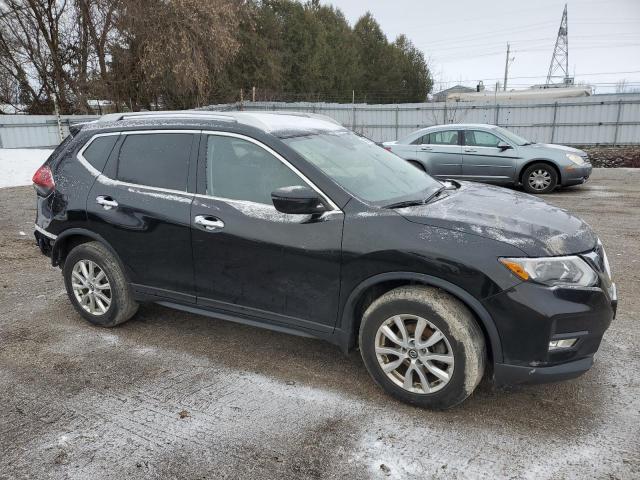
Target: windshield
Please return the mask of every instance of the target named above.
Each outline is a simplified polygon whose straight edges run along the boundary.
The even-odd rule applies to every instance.
[[[510,141],[520,146],[533,143],[533,142],[510,131],[501,127],[497,127],[493,130],[505,137]]]
[[[385,150],[366,138],[360,137],[349,131],[342,131],[287,138],[282,140],[308,161],[313,164],[345,189],[355,196],[369,203],[379,206],[407,200],[423,200],[443,185],[401,158]]]

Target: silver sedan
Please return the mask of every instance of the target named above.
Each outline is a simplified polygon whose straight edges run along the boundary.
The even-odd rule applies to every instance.
[[[585,151],[561,145],[534,143],[504,128],[492,125],[480,124],[449,124],[421,129],[400,140],[382,143],[384,148],[407,160],[436,178],[467,180],[510,186],[522,185],[527,192],[537,194],[550,193],[558,186],[566,186],[582,184],[590,177],[592,167]]]

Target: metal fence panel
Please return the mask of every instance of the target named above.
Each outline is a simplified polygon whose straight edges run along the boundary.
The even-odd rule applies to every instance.
[[[573,145],[640,145],[640,94],[608,94],[587,97],[546,100],[498,101],[487,99],[480,102],[450,102],[384,105],[311,103],[255,102],[215,105],[206,109],[220,111],[241,110],[282,111],[298,111],[324,114],[376,141],[396,140],[420,128],[446,123],[485,123],[501,125],[537,142],[558,143]],[[57,144],[59,135],[55,116],[1,115],[0,120],[0,146],[5,148],[18,147],[43,147]],[[94,120],[95,116],[63,116],[62,121],[66,135],[69,124]]]
[[[18,148],[49,147],[57,145],[60,141],[60,137],[56,115],[0,115],[0,148]],[[98,116],[78,115],[76,116],[61,116],[60,120],[63,133],[63,137],[69,134],[69,125],[95,120]]]

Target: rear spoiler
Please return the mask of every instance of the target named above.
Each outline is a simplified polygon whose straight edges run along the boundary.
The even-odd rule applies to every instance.
[[[95,119],[94,121],[77,123],[69,125],[69,129],[70,135],[73,137],[86,125],[98,122]]]

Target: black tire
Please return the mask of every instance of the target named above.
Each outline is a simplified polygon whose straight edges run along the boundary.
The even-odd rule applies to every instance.
[[[69,252],[64,263],[63,274],[65,285],[69,299],[78,313],[89,322],[97,326],[106,327],[113,327],[129,320],[136,312],[139,304],[134,300],[132,292],[120,264],[111,252],[99,242],[89,242],[78,245]],[[82,260],[94,262],[105,274],[110,286],[109,296],[110,304],[104,313],[99,314],[91,313],[84,308],[77,299],[72,286],[73,269],[76,264]]]
[[[554,191],[558,184],[558,173],[554,167],[546,163],[535,163],[526,168],[522,176],[522,184],[525,191],[532,194],[547,194]],[[541,178],[547,178],[549,182],[548,185],[544,185],[536,186],[531,177],[536,174]]]
[[[441,410],[450,408],[460,403],[470,396],[483,377],[486,360],[486,349],[483,334],[473,315],[463,303],[440,289],[423,286],[409,286],[397,288],[386,293],[372,303],[363,316],[359,336],[359,344],[362,357],[367,369],[376,382],[391,395],[405,402],[422,407]],[[453,372],[448,382],[439,390],[432,393],[414,393],[394,383],[383,370],[376,355],[376,337],[378,330],[387,320],[397,315],[416,315],[426,320],[441,331],[450,345],[454,359]]]
[[[420,170],[426,173],[427,171],[423,164],[417,161],[413,160],[408,160],[408,162]]]

